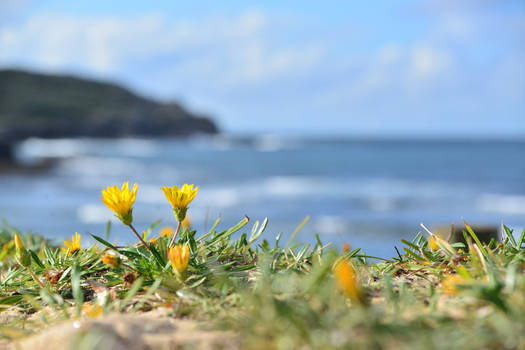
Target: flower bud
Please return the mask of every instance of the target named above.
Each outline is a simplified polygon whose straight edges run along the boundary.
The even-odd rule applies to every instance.
[[[18,234],[16,232],[14,235],[15,246],[16,248],[16,259],[21,266],[27,267],[31,265],[31,257],[29,253],[25,248]]]
[[[122,262],[118,254],[113,251],[106,251],[101,260],[105,264],[113,268],[118,268],[121,266],[121,262]]]

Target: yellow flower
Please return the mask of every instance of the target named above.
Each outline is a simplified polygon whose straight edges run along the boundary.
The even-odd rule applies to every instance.
[[[125,182],[120,190],[117,185],[112,187],[111,186],[104,190],[102,190],[102,196],[101,198],[105,205],[117,215],[115,216],[125,224],[129,226],[132,222],[132,207],[135,201],[138,188],[138,184],[134,184],[130,192],[129,187],[129,183]]]
[[[101,259],[104,264],[111,266],[109,267],[118,268],[119,268],[121,264],[121,260],[117,253],[113,252],[115,251],[107,250]]]
[[[340,290],[349,298],[353,301],[363,303],[363,295],[360,287],[355,269],[347,259],[339,259],[335,264],[333,269],[336,280]]]
[[[71,240],[64,240],[63,242],[67,248],[63,248],[61,249],[69,255],[67,256],[70,256],[81,249],[81,235],[76,232],[74,236],[73,235]]]
[[[187,268],[189,260],[189,246],[187,245],[181,246],[183,245],[177,245],[168,249],[168,257],[171,263],[173,269],[176,274],[182,277]]]
[[[16,250],[25,250],[25,248],[22,242],[22,241],[17,233],[14,233],[14,238]]]
[[[167,199],[170,203],[176,216],[178,221],[181,222],[184,220],[189,203],[194,199],[199,189],[198,185],[195,189],[193,184],[191,185],[185,184],[180,188],[176,186],[170,187],[161,187],[161,189],[164,193]]]
[[[443,293],[450,295],[456,295],[460,292],[459,291],[456,285],[465,283],[466,281],[462,276],[455,274],[451,274],[446,276],[441,285]]]
[[[16,250],[16,258],[17,260],[22,266],[27,267],[31,265],[31,257],[29,253],[25,248],[22,242],[22,241],[17,233],[14,233],[14,239]]]
[[[161,228],[160,232],[160,236],[163,237],[168,237],[168,238],[172,236],[175,231],[173,227],[169,226],[164,226],[166,227]]]
[[[432,252],[433,251],[437,251],[440,247],[438,243],[438,241],[443,240],[441,236],[438,234],[436,235],[431,235],[428,240],[428,244]]]
[[[100,317],[103,313],[103,307],[97,304],[88,303],[84,303],[81,308],[82,309],[82,313],[87,316],[92,318],[96,318]]]

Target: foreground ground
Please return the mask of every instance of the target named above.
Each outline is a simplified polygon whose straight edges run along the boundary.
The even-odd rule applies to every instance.
[[[178,348],[233,349],[525,349],[525,232],[514,237],[509,229],[504,229],[502,242],[481,243],[469,227],[465,227],[465,243],[450,244],[445,239],[426,233],[417,234],[411,242],[403,241],[398,257],[386,260],[367,256],[358,249],[325,245],[318,240],[315,245],[294,243],[294,235],[288,242],[260,240],[266,222],[249,226],[247,217],[234,227],[221,231],[219,221],[207,234],[198,233],[186,227],[181,232],[176,243],[189,248],[188,267],[170,258],[167,247],[171,232],[151,227],[143,234],[149,243],[149,249],[140,244],[124,247],[112,246],[109,234],[94,237],[98,244],[84,249],[56,247],[38,235],[20,235],[25,251],[17,250],[13,241],[14,229],[7,227],[1,231],[0,347],[30,349],[169,349]]]

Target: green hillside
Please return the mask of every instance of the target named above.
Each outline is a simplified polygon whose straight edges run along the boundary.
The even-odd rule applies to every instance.
[[[79,136],[106,137],[154,135],[189,135],[195,133],[217,133],[217,127],[210,119],[189,113],[176,103],[164,104],[139,96],[118,85],[93,81],[70,76],[47,75],[14,70],[0,70],[0,129],[6,139],[17,139],[29,137],[68,137]]]

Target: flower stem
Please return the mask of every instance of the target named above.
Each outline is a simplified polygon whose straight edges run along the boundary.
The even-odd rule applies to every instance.
[[[42,281],[36,276],[30,267],[27,267],[27,268],[33,279],[42,289],[44,289],[46,288]]]
[[[151,251],[151,248],[149,246],[138,233],[134,227],[133,228],[132,224],[130,224],[128,225],[137,237],[146,248],[153,254]]]
[[[168,248],[172,246],[174,243],[179,232],[181,225],[181,221],[178,221],[178,224],[175,232],[171,240],[169,246],[168,244]]]
[[[131,266],[127,264],[123,263],[122,262],[122,266],[123,266],[132,270],[138,273],[139,273],[139,271]]]

